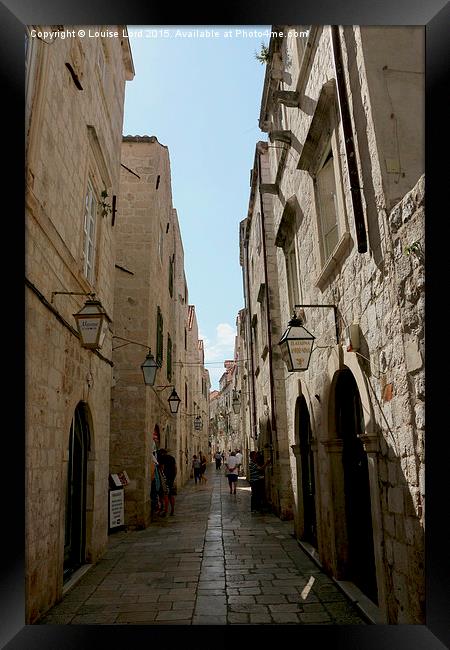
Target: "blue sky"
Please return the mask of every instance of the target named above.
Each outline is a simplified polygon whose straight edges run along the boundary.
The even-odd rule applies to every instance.
[[[124,135],[152,135],[169,148],[171,167],[173,203],[178,213],[185,256],[185,269],[189,292],[189,304],[195,304],[200,333],[205,345],[205,363],[210,373],[212,389],[218,388],[218,381],[224,371],[223,360],[233,358],[236,316],[243,305],[242,275],[239,259],[239,223],[247,214],[250,187],[249,180],[257,141],[268,139],[258,126],[258,122],[265,68],[255,57],[263,42],[267,45],[270,26],[160,26],[128,26],[136,78],[126,84]],[[200,37],[199,31],[218,32],[218,36]]]

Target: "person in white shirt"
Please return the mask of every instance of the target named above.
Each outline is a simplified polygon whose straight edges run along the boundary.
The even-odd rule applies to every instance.
[[[238,474],[241,475],[242,465],[243,456],[239,449],[237,449],[236,452],[236,457],[238,465]]]
[[[238,478],[239,469],[236,456],[234,451],[230,453],[225,465],[226,467],[226,473],[228,480],[230,490],[230,494],[236,494],[236,485]]]

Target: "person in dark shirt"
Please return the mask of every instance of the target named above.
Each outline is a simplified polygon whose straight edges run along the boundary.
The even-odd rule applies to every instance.
[[[196,485],[201,482],[200,478],[201,468],[201,460],[194,453],[192,463],[193,477]]]
[[[175,497],[177,493],[175,482],[177,471],[176,461],[174,457],[168,453],[166,449],[160,449],[158,453],[159,455],[158,459],[161,466],[162,466],[168,489],[168,499],[170,506],[170,515],[174,515],[175,503]]]
[[[262,455],[260,452],[252,451],[250,453],[249,468],[249,479],[251,490],[251,512],[261,512],[264,510],[265,500],[265,468],[270,462],[270,458],[264,463]]]

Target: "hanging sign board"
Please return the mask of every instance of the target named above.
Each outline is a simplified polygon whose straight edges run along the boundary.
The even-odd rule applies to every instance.
[[[118,474],[110,474],[110,477],[113,485],[117,487],[121,487],[122,485],[121,479],[120,478]]]

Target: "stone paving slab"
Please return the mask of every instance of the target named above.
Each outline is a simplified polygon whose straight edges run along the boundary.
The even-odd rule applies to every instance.
[[[250,509],[250,490],[245,477],[239,477],[236,496],[230,496],[226,476],[212,465],[207,468],[208,484],[196,487],[191,480],[178,491],[175,517],[155,518],[147,529],[138,531],[119,531],[111,535],[106,555],[83,576],[38,624],[63,625],[234,625],[367,625],[366,621],[350,600],[301,548],[293,535],[293,522],[280,521],[274,514],[251,514]]]

